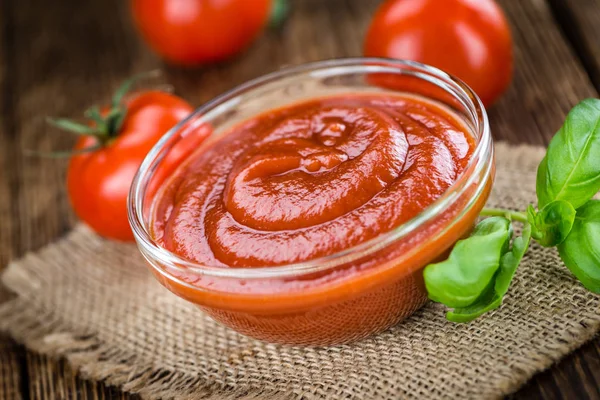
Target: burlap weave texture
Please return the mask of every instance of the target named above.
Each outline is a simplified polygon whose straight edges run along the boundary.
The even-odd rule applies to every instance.
[[[592,337],[600,328],[600,296],[589,293],[571,276],[554,251],[534,245],[525,257],[502,308],[468,325],[450,323],[445,320],[442,306],[431,303],[404,322],[384,333],[355,344],[326,348],[297,348],[266,344],[242,336],[213,322],[193,306],[176,297],[155,282],[134,246],[114,243],[100,239],[82,225],[59,241],[10,265],[1,279],[16,295],[15,299],[0,306],[0,328],[35,351],[66,358],[87,377],[106,381],[149,398],[352,398],[362,399],[433,398],[496,398],[515,390],[536,372],[545,368]],[[497,148],[497,178],[489,205],[521,209],[535,199],[535,169],[544,153],[543,149],[499,144]]]

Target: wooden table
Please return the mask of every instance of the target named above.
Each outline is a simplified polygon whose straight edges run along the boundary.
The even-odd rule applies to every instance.
[[[1,0],[0,8],[0,266],[55,239],[69,230],[75,221],[65,194],[64,181],[66,162],[24,156],[22,149],[53,150],[70,148],[73,138],[50,129],[44,123],[45,116],[76,116],[86,107],[99,100],[106,100],[121,80],[138,72],[162,68],[178,93],[197,105],[242,82],[287,65],[329,58],[360,55],[364,32],[378,1],[364,0],[295,0],[292,14],[283,29],[268,32],[247,52],[233,61],[199,70],[184,70],[166,67],[140,42],[131,26],[125,0],[66,0],[49,2],[44,0]],[[490,112],[495,139],[545,145],[562,122],[567,111],[584,97],[597,97],[600,84],[600,0],[500,0],[511,22],[516,46],[516,69],[512,88]],[[0,337],[0,399],[39,398],[131,398],[116,389],[81,380],[65,363],[31,353],[5,337]],[[513,397],[519,398],[585,398],[600,399],[600,339],[596,339],[571,355],[550,370],[540,374]],[[0,302],[10,295],[0,288]]]

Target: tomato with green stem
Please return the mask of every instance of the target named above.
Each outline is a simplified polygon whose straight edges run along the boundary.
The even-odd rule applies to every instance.
[[[167,92],[156,90],[138,91],[125,96],[136,78],[126,82],[116,93],[110,106],[102,109],[93,106],[84,114],[90,119],[90,123],[86,125],[63,119],[49,119],[50,124],[81,136],[71,152],[54,154],[60,156],[71,156],[67,174],[67,186],[69,198],[76,215],[100,235],[109,238],[126,241],[134,239],[127,218],[127,198],[134,175],[149,151],[160,138],[172,127],[191,113],[192,107],[184,100]]]
[[[503,12],[494,0],[388,0],[381,5],[370,24],[364,45],[364,55],[371,56],[413,60],[437,67],[465,81],[479,96],[485,105],[489,106],[506,90],[512,78],[513,58],[512,41],[509,27]]]

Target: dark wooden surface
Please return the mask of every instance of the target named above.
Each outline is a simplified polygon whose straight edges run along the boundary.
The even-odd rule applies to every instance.
[[[132,30],[125,0],[65,0],[53,2],[42,0],[1,0],[0,9],[0,268],[27,251],[36,249],[65,233],[76,222],[67,201],[63,184],[66,162],[24,157],[22,149],[52,150],[68,148],[74,139],[48,129],[44,124],[44,116],[75,116],[93,102],[106,99],[121,80],[135,73],[161,67],[180,95],[197,105],[240,83],[285,65],[343,56],[360,55],[363,34],[378,1],[364,0],[295,0],[292,14],[283,29],[268,32],[247,52],[230,62],[197,70],[184,70],[165,66],[145,48]],[[515,76],[511,89],[490,112],[495,138],[516,143],[546,144],[572,106],[585,97],[597,97],[600,86],[600,0],[500,0],[511,22],[516,48]],[[83,380],[63,362],[31,353],[5,337],[0,337],[0,399],[82,398],[87,399],[132,398],[104,385]],[[513,397],[519,399],[600,399],[600,339],[595,339],[549,370],[537,375]],[[0,287],[0,302],[9,294]]]

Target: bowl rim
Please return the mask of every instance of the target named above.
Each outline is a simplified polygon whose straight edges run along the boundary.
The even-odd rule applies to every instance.
[[[137,244],[147,261],[156,266],[156,262],[183,272],[222,278],[255,279],[284,278],[324,271],[365,257],[398,241],[434,219],[442,211],[459,199],[464,192],[484,169],[490,169],[493,158],[493,144],[487,113],[480,99],[472,89],[461,80],[437,68],[414,61],[371,57],[354,57],[333,59],[302,64],[283,68],[243,83],[205,103],[164,134],[146,156],[134,176],[127,200],[128,218]],[[144,198],[146,186],[152,176],[147,176],[155,163],[162,161],[159,157],[165,145],[185,126],[199,119],[218,107],[268,83],[298,75],[308,74],[314,77],[334,76],[342,70],[347,69],[366,72],[381,73],[403,70],[408,68],[418,72],[413,73],[419,77],[428,76],[428,81],[444,89],[460,101],[469,111],[474,127],[479,135],[477,144],[469,161],[462,172],[444,194],[411,219],[393,229],[359,244],[335,253],[306,261],[275,266],[257,266],[238,268],[227,268],[202,264],[183,258],[159,245],[152,237],[144,220]]]

